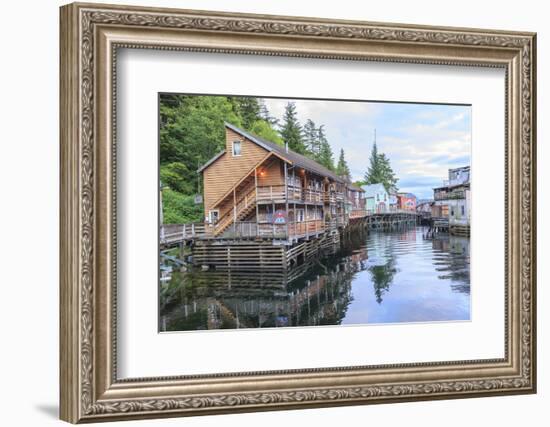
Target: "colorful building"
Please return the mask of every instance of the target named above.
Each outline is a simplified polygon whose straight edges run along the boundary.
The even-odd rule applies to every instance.
[[[379,183],[375,184],[363,185],[361,188],[365,191],[366,209],[367,213],[384,213],[389,212],[390,204],[390,197],[383,184]]]
[[[398,201],[397,206],[399,210],[416,211],[416,197],[414,194],[410,193],[397,193],[397,199]]]

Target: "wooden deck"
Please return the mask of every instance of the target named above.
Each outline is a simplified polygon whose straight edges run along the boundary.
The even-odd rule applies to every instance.
[[[243,240],[198,240],[193,246],[192,264],[196,266],[203,266],[220,270],[260,271],[275,270],[286,270],[305,262],[322,252],[333,251],[337,250],[341,235],[337,232],[332,233],[326,233],[302,242],[291,244],[275,244],[271,241]]]

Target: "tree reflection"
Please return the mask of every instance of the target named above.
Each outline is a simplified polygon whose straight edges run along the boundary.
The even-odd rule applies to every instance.
[[[389,291],[389,290],[394,278],[394,276],[397,271],[395,267],[395,261],[392,256],[385,264],[381,265],[377,265],[369,267],[369,271],[371,275],[375,295],[377,303],[382,304],[384,294]]]

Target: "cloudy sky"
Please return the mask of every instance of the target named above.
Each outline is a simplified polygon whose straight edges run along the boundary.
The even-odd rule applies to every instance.
[[[345,156],[351,170],[353,181],[361,179],[367,168],[376,128],[376,139],[379,152],[386,153],[399,180],[398,184],[399,190],[414,193],[419,198],[433,198],[433,187],[441,185],[443,180],[447,178],[448,168],[470,165],[471,141],[471,106],[412,104],[310,100],[295,100],[299,120],[303,124],[309,117],[318,126],[323,123],[336,160],[342,147],[345,152]],[[264,99],[270,114],[278,119],[282,118],[288,99]]]

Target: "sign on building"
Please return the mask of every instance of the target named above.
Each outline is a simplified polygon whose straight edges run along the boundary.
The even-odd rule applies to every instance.
[[[277,225],[286,224],[286,220],[287,216],[286,211],[281,210],[277,210],[273,215],[273,224],[279,224]]]

